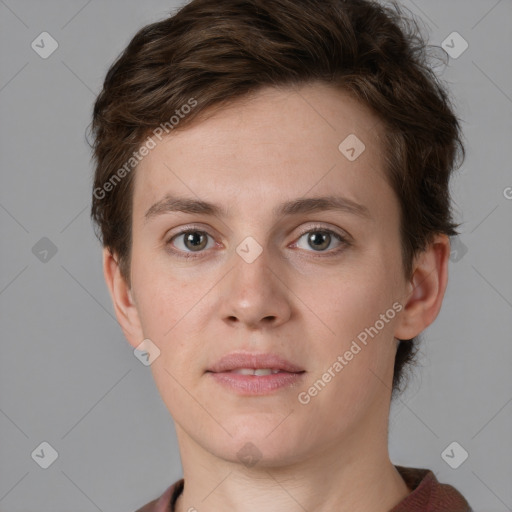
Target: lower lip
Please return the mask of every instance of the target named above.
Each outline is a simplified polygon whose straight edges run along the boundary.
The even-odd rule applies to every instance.
[[[291,373],[285,372],[260,376],[239,374],[231,372],[221,372],[217,373],[211,372],[207,372],[215,381],[231,390],[243,395],[263,395],[271,393],[276,390],[292,386],[296,386],[303,378],[305,372],[299,373]]]

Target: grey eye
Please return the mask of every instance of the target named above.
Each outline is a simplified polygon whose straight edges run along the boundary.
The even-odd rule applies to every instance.
[[[206,248],[208,241],[209,235],[204,232],[195,230],[193,231],[187,231],[180,233],[172,238],[171,242],[178,240],[183,240],[181,247],[176,244],[174,244],[177,248],[185,252],[199,252]]]
[[[340,236],[335,233],[328,230],[312,230],[300,236],[297,246],[301,248],[307,248],[300,246],[300,240],[307,236],[307,243],[310,248],[317,252],[322,252],[329,247],[334,238],[341,242],[343,241]]]

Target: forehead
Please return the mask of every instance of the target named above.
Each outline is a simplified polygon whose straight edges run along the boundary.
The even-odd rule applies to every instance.
[[[370,193],[372,188],[386,186],[383,156],[383,126],[377,117],[366,107],[345,93],[323,84],[316,84],[295,88],[266,88],[251,96],[236,100],[205,119],[198,118],[189,125],[163,138],[141,162],[135,172],[134,195],[134,214],[141,216],[167,193],[241,206],[251,204],[254,209],[263,201],[277,204],[288,198],[331,194],[335,188],[349,199],[358,202],[381,200]]]

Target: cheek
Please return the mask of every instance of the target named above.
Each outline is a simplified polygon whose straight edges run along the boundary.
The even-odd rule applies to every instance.
[[[205,314],[201,298],[206,293],[190,283],[182,282],[174,276],[166,276],[164,272],[160,273],[155,266],[140,272],[137,277],[139,285],[138,302],[139,315],[144,335],[158,346],[160,354],[150,367],[155,383],[168,409],[172,411],[187,411],[194,403],[190,396],[203,370],[201,337],[198,318]]]
[[[181,319],[200,300],[200,292],[197,287],[191,286],[191,279],[186,276],[184,271],[178,269],[171,272],[170,267],[161,257],[161,255],[146,251],[138,250],[134,244],[132,263],[132,281],[136,292],[138,313],[145,335],[150,338],[159,339],[163,341],[167,338],[172,336]]]
[[[301,391],[310,394],[310,403],[305,406],[305,414],[310,418],[317,418],[309,428],[318,430],[317,434],[322,435],[321,423],[332,423],[334,437],[359,422],[374,404],[385,403],[389,390],[385,382],[393,368],[395,349],[393,327],[396,311],[393,307],[393,296],[384,274],[377,265],[372,272],[368,266],[365,273],[352,272],[350,278],[329,281],[328,293],[324,295],[310,292],[311,303],[316,305],[315,312],[335,334],[330,333],[321,323],[316,332],[324,335],[315,337],[315,355],[313,369],[307,383]]]
[[[182,382],[189,380],[191,374],[200,374],[204,365],[204,324],[208,316],[209,292],[212,280],[199,277],[193,277],[188,269],[175,269],[171,272],[168,268],[159,264],[155,258],[148,255],[133,263],[133,281],[137,291],[137,307],[144,336],[152,340],[160,350],[160,356],[153,365],[157,370],[161,365],[163,372],[158,373],[161,379],[169,380],[170,376],[163,367]],[[154,263],[142,265],[141,261],[151,261]]]
[[[366,328],[374,324],[379,318],[380,314],[391,308],[396,299],[397,293],[396,281],[393,277],[395,271],[391,265],[386,264],[386,259],[381,255],[374,258],[363,258],[358,264],[345,267],[340,265],[339,271],[331,272],[326,277],[319,277],[296,287],[300,289],[296,294],[306,298],[305,302],[314,314],[324,321],[327,327],[324,332],[330,339],[342,341],[350,339]]]
[[[337,393],[326,393],[323,398],[332,400],[343,409],[343,400],[347,401],[346,405],[360,402],[363,395],[371,395],[380,382],[377,376],[384,380],[392,369],[396,349],[393,334],[399,307],[396,299],[398,288],[394,276],[399,269],[392,259],[379,251],[367,254],[360,264],[332,274],[329,279],[317,281],[315,286],[310,286],[302,291],[303,296],[308,297],[308,303],[315,314],[322,322],[315,321],[315,351],[318,355],[311,381],[315,381],[331,369],[336,375],[328,386]],[[342,363],[338,359],[339,355],[343,358]]]

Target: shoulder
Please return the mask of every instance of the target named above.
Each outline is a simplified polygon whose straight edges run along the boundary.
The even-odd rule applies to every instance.
[[[184,479],[182,478],[174,483],[169,487],[166,490],[161,496],[153,500],[134,512],[173,512],[176,500],[183,490],[184,484]]]
[[[459,491],[449,484],[440,483],[432,471],[427,469],[412,468],[395,466],[408,486],[412,491],[403,501],[393,508],[391,512],[411,512],[415,511],[419,512],[428,510],[430,512],[440,512],[448,510],[452,512],[472,512],[468,503]]]
[[[156,499],[148,503],[142,507],[136,510],[135,512],[156,512],[156,507],[159,500],[159,498]]]

